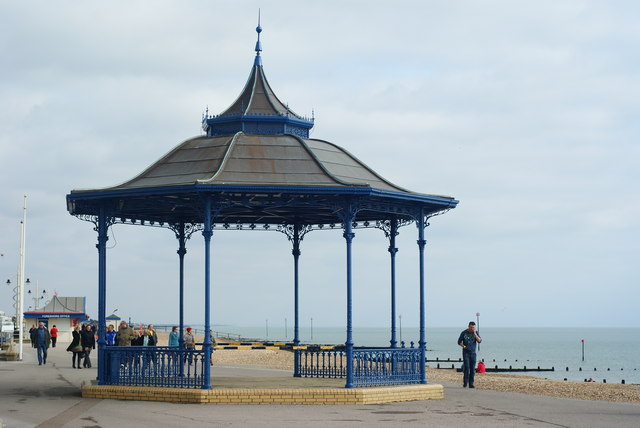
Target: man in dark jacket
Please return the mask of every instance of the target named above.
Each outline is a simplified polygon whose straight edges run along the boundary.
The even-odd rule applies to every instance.
[[[92,329],[91,325],[87,324],[84,329],[81,333],[81,344],[84,351],[84,359],[83,366],[86,368],[91,368],[91,364],[90,355],[92,349],[95,349],[95,335]]]
[[[35,345],[37,349],[37,353],[39,365],[46,364],[47,356],[47,351],[50,345],[51,341],[51,337],[49,331],[45,327],[43,322],[39,322],[39,325],[32,335]]]

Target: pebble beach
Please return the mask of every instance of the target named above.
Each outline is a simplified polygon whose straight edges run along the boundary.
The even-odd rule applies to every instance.
[[[619,402],[640,403],[640,385],[632,384],[621,384],[590,382],[560,381],[529,376],[494,373],[476,374],[476,389],[492,390],[497,391],[575,399]],[[213,357],[213,364],[256,366],[293,371],[294,358],[292,352],[284,350],[215,350]],[[427,366],[427,378],[430,383],[446,383],[461,384],[463,375],[452,369],[437,369]],[[166,344],[168,333],[158,332],[160,344]],[[201,341],[203,337],[196,337],[196,341]],[[225,341],[225,338],[217,341]]]
[[[640,403],[640,385],[629,385],[589,382],[559,381],[526,376],[491,373],[476,374],[475,387],[479,389],[577,399]],[[216,350],[213,358],[214,364],[239,365],[251,365],[278,369],[293,370],[293,353],[285,350]],[[430,383],[462,383],[462,375],[451,369],[437,369],[427,366],[427,376]]]

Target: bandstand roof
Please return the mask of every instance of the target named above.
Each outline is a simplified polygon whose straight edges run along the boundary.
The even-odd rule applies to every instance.
[[[374,220],[389,215],[403,216],[408,209],[422,208],[426,215],[456,207],[457,202],[453,197],[414,193],[389,182],[340,146],[323,140],[307,138],[314,121],[297,115],[278,99],[265,77],[260,54],[262,48],[258,39],[255,60],[248,79],[240,95],[227,110],[216,116],[204,115],[202,122],[206,135],[191,138],[181,143],[135,178],[113,187],[72,191],[67,197],[69,212],[74,215],[96,215],[101,207],[123,220],[168,223],[200,221],[200,197],[204,194],[215,196],[218,210],[215,221],[235,223],[262,223],[277,224],[302,219],[307,223],[325,224],[336,222],[336,200],[346,197],[366,198],[371,208],[362,210],[357,217],[363,220]]]

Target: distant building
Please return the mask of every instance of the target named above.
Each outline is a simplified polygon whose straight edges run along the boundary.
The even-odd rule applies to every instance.
[[[118,325],[121,318],[114,314],[110,315],[111,316],[106,317],[106,326],[112,325],[116,330],[118,329]]]
[[[64,297],[54,296],[50,302],[45,307],[35,311],[24,312],[24,321],[27,331],[34,325],[38,326],[38,322],[43,322],[49,329],[55,324],[58,331],[58,342],[70,342],[72,339],[72,333],[74,326],[89,319],[89,317],[86,313],[86,297]]]

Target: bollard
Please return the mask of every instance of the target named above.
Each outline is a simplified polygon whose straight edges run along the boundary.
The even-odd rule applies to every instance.
[[[621,382],[623,384],[625,384],[625,380],[623,378]]]
[[[564,378],[564,381],[567,381],[567,378]]]
[[[606,379],[603,379],[603,383],[606,383]]]
[[[509,366],[510,371],[512,368],[512,366]]]
[[[569,369],[570,368],[566,367],[566,371],[569,371]]]
[[[438,362],[437,366],[438,370],[440,368],[440,364]]]
[[[580,366],[579,371],[582,371],[582,368]]]
[[[594,371],[597,371],[596,367],[595,369],[594,367]]]
[[[610,371],[610,368],[607,368],[607,371]]]

